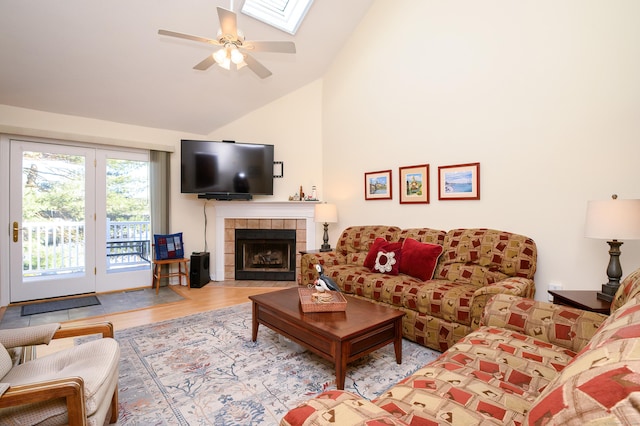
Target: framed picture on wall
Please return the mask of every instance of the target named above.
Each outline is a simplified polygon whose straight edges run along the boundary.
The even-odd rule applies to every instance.
[[[365,200],[371,200],[392,199],[392,174],[391,170],[386,170],[382,171],[372,172],[365,173]]]
[[[463,164],[446,166],[440,166],[438,169],[438,190],[439,200],[480,200],[480,163]]]
[[[400,204],[409,204],[416,203],[429,204],[429,164],[424,164],[422,165],[408,166],[399,168],[399,176]]]

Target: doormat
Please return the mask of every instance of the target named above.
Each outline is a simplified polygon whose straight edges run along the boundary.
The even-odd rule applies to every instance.
[[[96,296],[89,296],[85,297],[75,298],[44,302],[33,304],[23,305],[21,309],[21,316],[26,316],[57,311],[83,307],[97,305],[101,304]]]

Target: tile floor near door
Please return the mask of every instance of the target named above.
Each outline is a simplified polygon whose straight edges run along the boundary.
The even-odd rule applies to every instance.
[[[103,294],[95,294],[101,305],[97,305],[25,316],[21,316],[22,305],[9,306],[0,320],[0,329],[16,328],[56,322],[60,322],[138,309],[182,300],[184,298],[167,287],[161,287],[158,295],[155,294],[155,290],[150,288]]]

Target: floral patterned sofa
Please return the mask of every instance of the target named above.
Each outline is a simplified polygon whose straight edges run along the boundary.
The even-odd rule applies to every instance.
[[[345,391],[327,391],[289,411],[280,422],[282,426],[305,425],[471,425],[490,424],[513,425],[640,425],[640,268],[624,280],[614,299],[609,316],[503,294],[494,296],[487,305],[482,320],[483,326],[464,338],[439,357],[389,389],[372,402]]]
[[[480,319],[484,307],[491,296],[501,293],[532,298],[535,292],[534,278],[537,252],[535,242],[526,236],[490,229],[455,229],[448,232],[427,228],[402,229],[392,226],[353,226],[343,231],[333,252],[305,253],[301,258],[301,285],[311,285],[318,277],[315,264],[323,264],[324,274],[332,278],[344,292],[379,303],[388,304],[404,311],[403,337],[439,351],[445,351],[457,341],[479,327]],[[397,270],[384,273],[369,268],[379,246],[385,252],[382,242],[388,242],[386,250],[398,256]]]

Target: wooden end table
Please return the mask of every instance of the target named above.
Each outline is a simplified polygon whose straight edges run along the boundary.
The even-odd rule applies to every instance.
[[[553,297],[553,303],[589,311],[608,315],[610,311],[611,302],[604,301],[597,298],[598,291],[594,290],[577,291],[569,290],[550,290],[548,291]]]
[[[347,303],[347,311],[333,312],[318,312],[304,313],[301,308],[297,287],[281,290],[248,297],[252,302],[252,341],[256,341],[259,323],[299,344],[314,353],[334,363],[335,367],[337,389],[344,389],[347,364],[393,342],[397,364],[402,364],[402,318],[405,312],[346,295]]]

